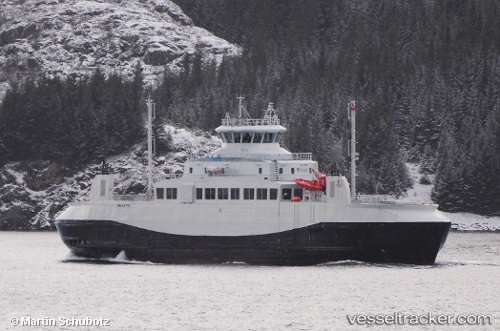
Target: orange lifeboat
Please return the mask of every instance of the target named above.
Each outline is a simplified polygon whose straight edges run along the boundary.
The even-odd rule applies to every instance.
[[[301,178],[295,178],[294,181],[297,185],[305,189],[313,191],[323,191],[324,193],[326,186],[326,175],[322,174],[318,172],[314,171],[314,172],[316,176],[317,180],[309,180]]]

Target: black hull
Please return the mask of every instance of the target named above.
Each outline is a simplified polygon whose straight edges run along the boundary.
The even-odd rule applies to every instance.
[[[56,226],[65,244],[78,256],[90,258],[116,257],[123,250],[129,260],[179,264],[238,262],[263,265],[312,265],[341,260],[354,260],[378,263],[397,263],[427,265],[433,264],[439,250],[446,240],[451,222],[433,222],[393,223],[372,222],[362,223],[320,223],[293,230],[263,235],[243,236],[189,236],[160,233],[112,221],[87,221],[57,220]]]

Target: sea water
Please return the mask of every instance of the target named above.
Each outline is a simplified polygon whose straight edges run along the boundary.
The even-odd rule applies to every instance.
[[[72,255],[55,232],[0,232],[0,330],[462,330],[500,330],[500,233],[473,233],[451,232],[434,266],[390,265],[346,261],[310,267],[275,267],[240,264],[200,265],[166,265],[129,261],[123,255],[107,260],[83,260]]]

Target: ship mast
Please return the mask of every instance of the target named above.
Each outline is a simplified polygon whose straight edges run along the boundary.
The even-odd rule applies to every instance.
[[[153,191],[152,168],[153,146],[153,138],[152,121],[155,116],[155,105],[152,101],[150,95],[146,101],[148,112],[148,121],[147,125],[148,133],[148,176],[147,191],[147,195],[151,197],[153,196]]]
[[[351,133],[350,146],[351,168],[351,202],[354,202],[356,199],[356,161],[357,157],[356,148],[356,143],[355,120],[355,115],[356,105],[354,100],[348,103],[348,117],[351,122]]]
[[[243,105],[243,99],[246,97],[239,95],[241,96],[237,96],[237,99],[239,100],[238,115],[238,119],[240,125],[243,121],[243,118],[250,118],[250,116],[247,111]]]

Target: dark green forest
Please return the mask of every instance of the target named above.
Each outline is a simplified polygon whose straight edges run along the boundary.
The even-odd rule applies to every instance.
[[[138,70],[133,81],[128,82],[115,75],[107,77],[98,69],[91,77],[70,77],[64,80],[57,77],[44,76],[35,82],[28,82],[20,86],[15,85],[7,92],[0,109],[0,163],[7,161],[46,160],[55,161],[73,168],[101,160],[106,157],[126,150],[144,136],[142,93],[142,79]]]
[[[143,137],[144,96],[151,93],[161,120],[211,131],[218,126],[225,113],[237,107],[236,95],[245,94],[246,107],[253,116],[261,116],[268,102],[274,102],[280,117],[288,129],[285,145],[294,152],[312,152],[322,171],[329,173],[337,163],[347,175],[347,143],[350,125],[347,116],[347,104],[351,99],[357,102],[359,192],[402,195],[412,185],[404,162],[420,163],[422,175],[435,174],[433,198],[446,211],[469,211],[486,215],[500,215],[500,39],[500,1],[417,0],[343,1],[321,0],[174,0],[198,25],[242,47],[241,56],[225,58],[216,63],[200,52],[185,56],[179,71],[166,71],[162,81],[156,89],[144,93],[139,69],[132,83],[115,76],[105,77],[99,72],[82,80],[42,78],[38,81],[13,88],[8,92],[0,109],[0,162],[33,158],[49,159],[72,164],[80,164],[124,150]]]

